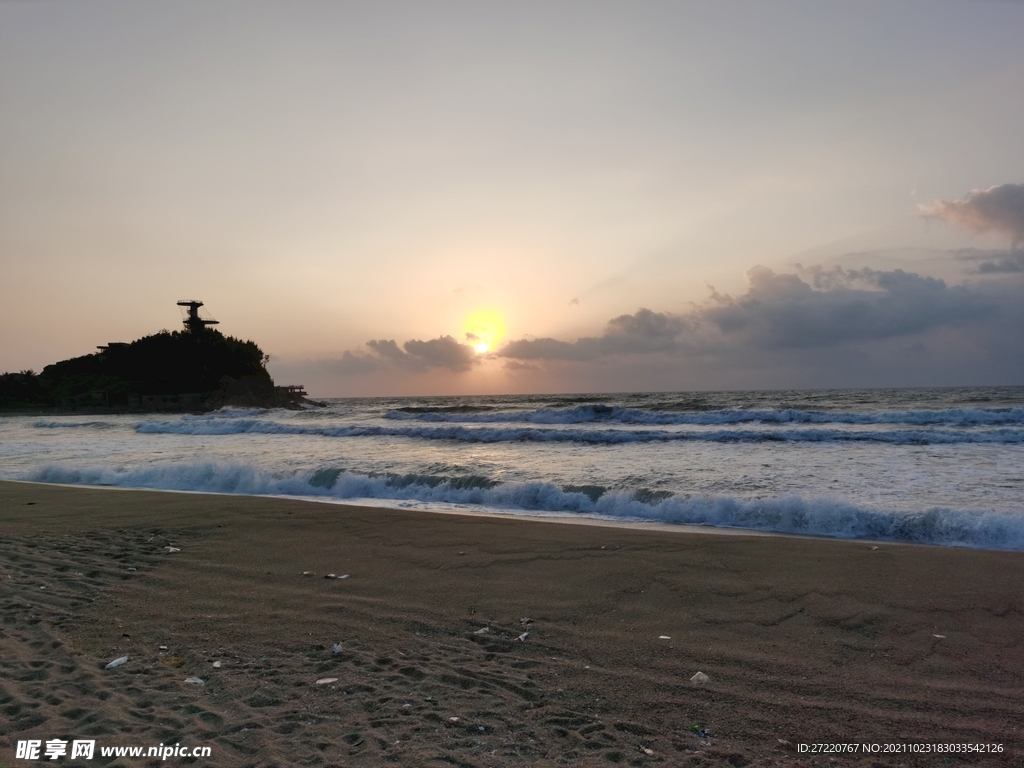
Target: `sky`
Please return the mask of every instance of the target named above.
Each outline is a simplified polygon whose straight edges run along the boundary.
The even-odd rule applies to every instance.
[[[222,332],[259,343],[278,384],[304,384],[317,397],[346,396],[1024,384],[1024,3],[997,0],[702,2],[456,2],[0,0],[0,371],[34,370],[105,344],[181,326],[177,300],[199,298]]]

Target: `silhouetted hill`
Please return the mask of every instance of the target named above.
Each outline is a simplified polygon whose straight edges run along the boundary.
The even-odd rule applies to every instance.
[[[205,328],[193,331],[162,332],[123,344],[112,344],[99,352],[47,365],[39,375],[31,371],[3,374],[0,378],[0,408],[53,407],[106,407],[147,410],[202,410],[228,404],[263,406],[287,406],[299,399],[284,388],[277,388],[265,367],[268,358],[256,343],[225,336],[216,330]]]

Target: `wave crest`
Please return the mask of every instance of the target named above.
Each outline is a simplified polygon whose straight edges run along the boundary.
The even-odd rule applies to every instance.
[[[816,428],[772,429],[731,429],[711,431],[680,431],[649,429],[585,429],[530,427],[485,427],[452,425],[438,426],[414,425],[393,427],[368,425],[317,426],[244,418],[236,419],[161,421],[143,421],[136,426],[137,432],[200,435],[256,434],[311,435],[330,437],[395,437],[489,443],[524,441],[547,442],[575,442],[597,444],[686,441],[705,442],[863,442],[911,445],[973,443],[1024,444],[1024,428],[992,428],[980,431],[967,431],[951,429],[910,429],[867,431]]]
[[[1024,407],[996,409],[966,408],[935,410],[899,411],[874,413],[811,411],[788,409],[729,409],[682,413],[624,408],[595,404],[564,408],[548,408],[526,411],[506,411],[479,413],[433,409],[400,408],[386,412],[384,416],[388,419],[451,423],[523,423],[546,424],[585,424],[597,422],[659,426],[678,425],[717,425],[751,423],[770,424],[826,424],[867,425],[880,424],[971,426],[1024,425]]]

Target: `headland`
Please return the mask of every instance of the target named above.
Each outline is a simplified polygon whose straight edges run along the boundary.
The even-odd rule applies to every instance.
[[[265,366],[269,358],[256,343],[226,336],[211,327],[219,322],[200,313],[203,302],[189,299],[177,302],[186,310],[181,331],[164,331],[129,342],[112,342],[98,346],[97,352],[48,365],[38,374],[31,370],[0,374],[0,410],[25,412],[96,413],[191,411],[196,413],[226,406],[295,408],[313,404],[301,386],[276,386]]]

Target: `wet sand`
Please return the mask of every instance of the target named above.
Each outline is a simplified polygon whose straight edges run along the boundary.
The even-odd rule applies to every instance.
[[[95,739],[96,758],[37,762],[54,765],[369,766],[510,766],[1011,765],[1024,765],[1024,554],[766,536],[719,535],[441,514],[273,499],[0,483],[0,766],[33,764],[14,757],[19,739]],[[211,757],[194,761],[100,757],[99,747],[161,745],[210,746]],[[862,753],[860,745],[1001,745],[1004,752],[981,754]],[[856,754],[809,754],[799,744],[857,743]],[[107,671],[104,664],[123,655],[127,663]],[[709,675],[703,686],[689,680],[699,670]]]

